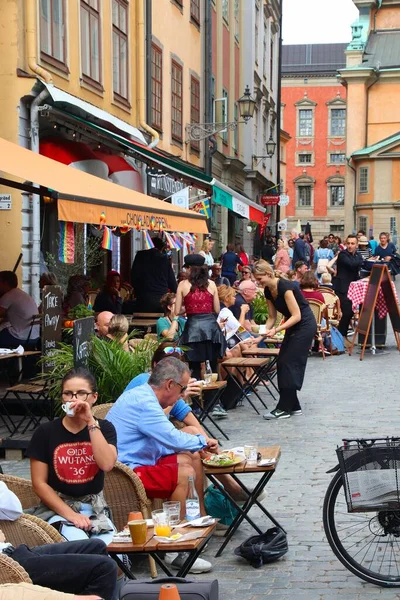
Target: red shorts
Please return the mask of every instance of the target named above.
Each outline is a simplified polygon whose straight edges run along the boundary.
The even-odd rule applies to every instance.
[[[148,498],[169,498],[177,487],[178,479],[178,462],[176,453],[159,459],[156,465],[135,467],[134,471],[140,478],[146,491]]]

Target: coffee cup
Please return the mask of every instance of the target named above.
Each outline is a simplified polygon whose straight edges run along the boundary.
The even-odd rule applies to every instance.
[[[72,408],[71,407],[72,402],[68,401],[69,402],[66,402],[61,405],[62,410],[66,413],[67,416],[75,416],[75,410]]]
[[[251,326],[251,329],[253,333],[259,333],[259,329],[260,329],[258,325],[255,325]]]

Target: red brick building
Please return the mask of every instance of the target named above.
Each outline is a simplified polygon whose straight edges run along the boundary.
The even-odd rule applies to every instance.
[[[313,235],[316,241],[332,231],[342,237],[344,230],[345,171],[346,153],[346,90],[337,79],[337,70],[345,64],[344,50],[347,44],[316,44],[312,45],[293,45],[283,46],[282,63],[282,128],[289,133],[291,137],[286,146],[286,190],[290,199],[288,205],[281,210],[281,219],[288,218],[288,230],[300,220],[303,230],[308,220],[311,225]]]

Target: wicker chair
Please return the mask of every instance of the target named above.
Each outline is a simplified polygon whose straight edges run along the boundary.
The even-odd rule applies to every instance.
[[[151,518],[151,504],[147,496],[141,480],[132,469],[121,463],[117,462],[113,469],[105,474],[104,495],[108,505],[112,513],[112,519],[118,530],[122,530],[126,524],[129,512],[134,511],[141,511],[145,519]]]
[[[4,481],[9,490],[15,493],[19,499],[24,510],[30,508],[39,504],[40,500],[34,491],[30,480],[25,479],[18,477],[4,474],[0,474],[0,481]]]
[[[106,404],[95,405],[92,410],[92,412],[93,416],[97,419],[105,419],[107,415],[107,414],[113,405],[113,403],[104,403]]]
[[[27,572],[14,560],[10,557],[4,554],[0,554],[0,585],[12,583],[33,583],[29,576]]]
[[[16,547],[21,544],[25,544],[30,547],[34,547],[46,544],[57,543],[65,541],[63,537],[57,532],[55,528],[48,524],[44,521],[32,515],[28,515],[24,514],[14,521],[0,520],[0,528],[3,532],[7,541]]]
[[[328,315],[325,304],[316,300],[309,299],[309,304],[317,323],[317,332],[315,338],[319,344],[319,350],[321,351],[323,359],[325,359],[325,349],[323,341],[322,334],[325,334],[328,338],[331,347],[331,342],[329,326],[329,320]],[[325,318],[326,322],[324,326],[322,324],[322,320],[323,316]]]

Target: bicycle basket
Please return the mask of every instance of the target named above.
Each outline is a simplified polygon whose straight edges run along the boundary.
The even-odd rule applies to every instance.
[[[400,510],[400,492],[399,488],[400,470],[400,438],[377,439],[343,440],[344,445],[336,450],[342,475],[346,500],[349,512],[359,512],[383,510]]]

